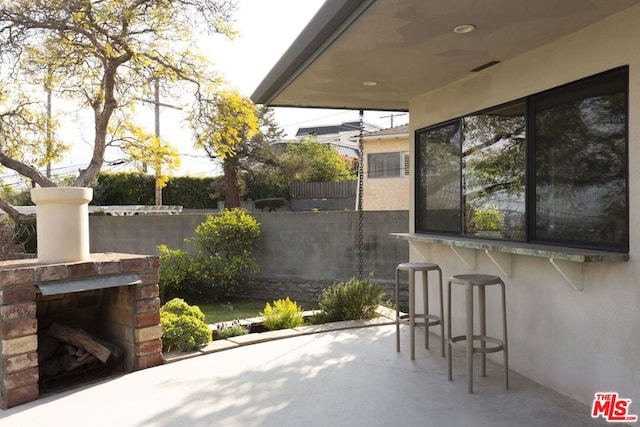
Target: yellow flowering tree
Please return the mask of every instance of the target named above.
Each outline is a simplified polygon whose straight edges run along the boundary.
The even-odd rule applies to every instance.
[[[137,169],[141,172],[146,173],[146,167],[150,165],[153,169],[155,174],[155,189],[156,195],[155,200],[157,205],[162,205],[162,189],[166,186],[169,179],[169,172],[176,170],[180,167],[181,162],[178,150],[157,136],[149,133],[137,126],[133,126],[129,128],[129,136],[123,139],[120,145],[121,150],[126,154],[128,159],[136,165]]]
[[[204,87],[197,98],[196,106],[188,119],[196,137],[196,145],[204,149],[210,158],[222,160],[224,176],[224,189],[225,208],[233,208],[240,207],[240,160],[237,154],[239,146],[248,143],[258,132],[258,117],[256,113],[256,106],[247,98],[242,96],[237,90],[231,89],[216,91],[214,87]]]
[[[153,82],[158,80],[183,94],[186,86],[196,88],[205,80],[217,81],[207,63],[193,48],[191,41],[194,35],[204,31],[232,36],[231,16],[235,9],[235,0],[177,0],[160,2],[155,0],[0,0],[0,93],[0,165],[14,170],[41,186],[56,186],[55,182],[38,172],[39,164],[60,152],[62,146],[56,142],[43,157],[42,141],[54,141],[46,136],[48,119],[44,119],[42,101],[45,88],[79,110],[87,109],[93,118],[92,153],[86,168],[81,169],[73,185],[86,186],[94,182],[104,162],[106,148],[121,138],[111,133],[114,118],[127,119],[128,107],[142,99],[148,99],[153,92]],[[16,214],[4,200],[0,200],[0,208]],[[15,90],[5,90],[12,85]]]

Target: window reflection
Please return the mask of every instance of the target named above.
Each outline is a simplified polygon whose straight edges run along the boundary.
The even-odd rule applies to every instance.
[[[420,210],[426,213],[419,217],[418,229],[423,230],[460,233],[461,228],[460,155],[460,122],[458,120],[420,134],[417,147],[418,161],[418,171],[417,175],[420,182],[419,186],[418,205]]]
[[[626,95],[622,92],[573,100],[556,99],[556,105],[547,106],[544,102],[539,103],[535,120],[536,154],[536,199],[535,236],[539,239],[560,239],[570,241],[584,241],[587,237],[592,242],[617,244],[626,242],[626,183],[625,172],[626,142]]]
[[[525,144],[526,136],[525,105],[522,101],[464,118],[464,137],[462,145],[465,210],[465,234],[482,237],[505,238],[512,240],[525,240],[525,166]]]

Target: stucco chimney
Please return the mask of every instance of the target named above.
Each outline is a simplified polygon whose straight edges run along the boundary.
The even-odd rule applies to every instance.
[[[90,260],[89,237],[88,204],[92,199],[93,192],[92,188],[76,187],[48,187],[44,188],[32,188],[31,193],[31,199],[36,204],[37,220],[37,231],[38,261],[42,263],[52,263],[86,261]]]

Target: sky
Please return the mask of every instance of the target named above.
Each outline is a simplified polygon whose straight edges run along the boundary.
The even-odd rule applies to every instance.
[[[225,79],[245,96],[250,96],[321,6],[325,0],[239,0],[234,25],[239,34],[232,42],[219,34],[202,40],[200,47]],[[191,132],[183,124],[183,112],[169,108],[162,108],[160,115],[160,132],[162,139],[177,148],[181,155],[182,167],[170,175],[212,176],[221,175],[221,168],[205,155],[204,150],[194,148]],[[280,127],[284,129],[289,138],[293,138],[299,127],[337,124],[347,121],[359,121],[359,111],[283,108],[275,108],[275,117]],[[63,160],[52,166],[54,174],[73,173],[85,166],[91,156],[92,124],[88,121],[82,124],[72,123],[62,130],[66,141],[74,147]],[[153,132],[154,126],[154,110],[152,105],[138,107],[139,122]],[[390,119],[381,112],[365,112],[364,120],[384,128],[390,126]],[[123,158],[119,152],[108,152],[103,170],[119,171],[126,170],[126,165],[109,165]],[[405,124],[409,116],[396,118],[393,125]]]
[[[240,0],[236,26],[240,33],[237,39],[231,42],[225,42],[221,37],[218,44],[213,44],[208,56],[214,60],[218,67],[239,90],[249,97],[322,5],[325,0]],[[299,127],[340,123],[344,121],[359,121],[359,111],[282,108],[275,108],[276,119],[290,137],[294,136]],[[365,115],[365,120],[388,128],[390,122],[389,118],[380,119],[381,112],[372,112]],[[393,125],[405,124],[402,121]]]

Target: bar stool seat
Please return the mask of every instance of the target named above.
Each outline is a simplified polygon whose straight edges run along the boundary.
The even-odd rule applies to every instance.
[[[462,274],[453,276],[449,279],[447,300],[448,306],[447,320],[448,352],[448,371],[449,381],[452,381],[452,344],[464,342],[466,349],[467,379],[468,393],[473,393],[473,354],[480,353],[482,358],[481,375],[486,377],[486,354],[495,352],[503,351],[504,361],[505,389],[509,389],[508,374],[508,356],[506,310],[505,285],[501,278],[495,275],[477,274]],[[491,285],[500,285],[501,290],[502,320],[502,339],[486,335],[486,314],[485,287]],[[465,335],[452,336],[452,328],[451,315],[452,311],[451,300],[451,284],[465,285],[466,319]],[[474,335],[473,287],[478,287],[479,335]],[[474,346],[474,342],[479,342],[479,346]],[[487,343],[494,344],[487,348]]]
[[[444,325],[443,292],[442,273],[440,268],[437,264],[429,263],[416,263],[409,262],[405,263],[400,263],[396,268],[395,298],[396,316],[396,337],[397,351],[400,352],[400,335],[399,326],[401,322],[410,326],[410,338],[411,360],[415,360],[415,326],[425,326],[425,348],[429,349],[429,327],[439,325],[441,330],[441,347],[442,357],[445,357],[445,344]],[[437,270],[439,277],[439,295],[440,315],[434,315],[429,313],[428,280],[428,272]],[[409,280],[409,314],[400,314],[398,302],[399,301],[400,271],[407,271]],[[422,272],[423,298],[424,313],[417,313],[415,305],[415,296],[416,292],[415,273]]]

